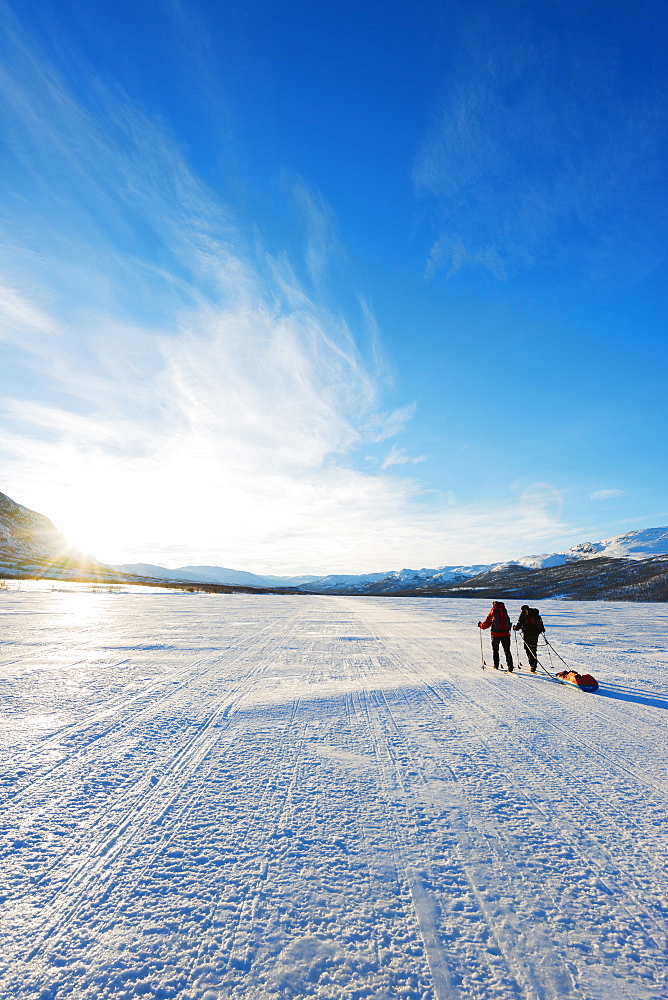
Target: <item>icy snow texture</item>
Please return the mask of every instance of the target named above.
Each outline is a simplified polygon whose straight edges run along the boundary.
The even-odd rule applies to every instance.
[[[2,857],[3,937],[0,996],[29,1000],[171,998],[182,1000],[263,1000],[313,997],[322,1000],[644,1000],[668,997],[668,803],[666,605],[542,602],[548,636],[573,668],[599,678],[601,693],[590,696],[537,676],[483,672],[477,622],[488,606],[465,600],[285,596],[2,592]]]

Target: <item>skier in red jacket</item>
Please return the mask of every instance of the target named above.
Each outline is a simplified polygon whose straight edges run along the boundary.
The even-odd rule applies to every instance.
[[[500,601],[493,601],[491,609],[484,622],[478,622],[478,627],[482,629],[491,628],[491,637],[493,657],[493,665],[495,669],[499,669],[499,644],[503,646],[508,671],[513,672],[514,666],[511,652],[510,639],[511,622],[504,603]]]

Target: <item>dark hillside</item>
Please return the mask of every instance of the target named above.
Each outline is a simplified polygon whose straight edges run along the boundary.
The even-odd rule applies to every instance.
[[[485,572],[466,581],[443,586],[419,588],[393,592],[405,596],[479,597],[518,600],[536,600],[552,598],[591,600],[668,601],[668,556],[662,555],[643,560],[599,558],[581,560],[554,567],[530,569],[515,565],[500,571]]]

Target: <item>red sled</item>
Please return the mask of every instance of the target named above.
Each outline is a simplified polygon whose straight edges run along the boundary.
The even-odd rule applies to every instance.
[[[564,683],[569,684],[587,692],[594,692],[598,690],[599,685],[595,678],[590,674],[586,674],[582,675],[575,671],[571,670],[565,670],[556,674],[556,677]]]

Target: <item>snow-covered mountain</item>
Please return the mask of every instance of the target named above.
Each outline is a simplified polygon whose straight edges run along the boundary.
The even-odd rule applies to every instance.
[[[0,494],[0,557],[3,563],[30,559],[41,560],[67,548],[68,544],[66,540],[46,517],[21,505],[16,503],[4,494]]]
[[[599,542],[585,542],[576,544],[564,552],[523,557],[517,560],[517,564],[531,568],[541,568],[560,565],[580,559],[588,559],[600,557],[630,559],[645,559],[653,556],[668,554],[668,526],[643,529],[608,538]]]
[[[448,584],[464,580],[489,568],[485,565],[474,565],[470,566],[446,566],[439,569],[406,569],[384,573],[353,575],[331,575],[315,579],[302,589],[320,593],[335,592],[344,589],[348,592],[358,591],[366,593],[373,593],[375,588],[382,586],[383,592],[391,592],[425,584],[427,582]]]

